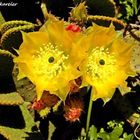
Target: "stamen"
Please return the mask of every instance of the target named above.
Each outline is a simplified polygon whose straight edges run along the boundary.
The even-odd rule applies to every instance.
[[[37,52],[33,55],[33,68],[35,72],[36,75],[46,77],[47,79],[51,79],[57,76],[63,71],[67,69],[66,63],[66,59],[67,60],[69,56],[64,53],[63,51],[59,50],[59,47],[61,46],[50,44],[52,43],[47,43],[49,44],[44,44],[40,47],[39,51],[35,51]]]
[[[108,50],[109,49],[104,49],[103,47],[99,48],[100,47],[97,47],[93,49],[90,54],[88,58],[87,59],[86,68],[86,72],[91,78],[91,80],[96,82],[96,81],[100,82],[99,81],[103,82],[110,76],[114,75],[115,72],[117,68],[116,62],[116,58],[114,54],[110,54]]]

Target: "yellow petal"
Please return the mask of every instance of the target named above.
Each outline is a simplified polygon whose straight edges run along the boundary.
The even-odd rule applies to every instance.
[[[85,39],[81,40],[81,46],[83,40],[83,47],[85,45],[87,50],[84,50],[87,54],[80,66],[80,70],[82,73],[83,77],[82,86],[86,86],[89,85],[93,87],[94,89],[94,93],[93,98],[94,100],[98,98],[106,99],[111,98],[114,92],[117,87],[121,87],[123,86],[125,81],[128,77],[128,76],[135,75],[135,72],[131,69],[130,64],[133,46],[131,44],[127,44],[123,39],[114,29],[113,24],[109,27],[102,27],[97,25],[93,25],[93,26],[87,29],[86,32],[86,37],[87,41],[86,46],[85,43]]]
[[[44,90],[51,92],[49,93],[54,93],[59,94],[60,98],[64,100],[69,92],[70,87],[69,82],[77,78],[81,75],[81,73],[78,69],[79,64],[81,60],[80,56],[83,56],[79,53],[78,57],[74,56],[76,51],[80,48],[80,44],[78,44],[78,40],[81,35],[81,33],[75,33],[70,31],[66,31],[64,21],[55,20],[53,21],[54,20],[47,22],[41,30],[37,32],[27,33],[22,32],[23,40],[23,42],[20,47],[18,53],[19,51],[19,56],[15,58],[14,57],[14,62],[18,64],[20,71],[19,77],[21,77],[22,73],[24,73],[32,82],[36,87],[37,93],[37,99],[39,100],[41,97]],[[50,58],[52,58],[52,61],[50,61]],[[75,57],[73,60],[73,56]]]

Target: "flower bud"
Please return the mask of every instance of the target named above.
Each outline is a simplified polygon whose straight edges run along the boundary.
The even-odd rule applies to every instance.
[[[65,103],[64,110],[65,114],[64,112],[64,116],[66,120],[67,121],[74,122],[78,120],[79,122],[79,119],[83,110],[84,107],[83,102],[81,98],[73,97],[69,97],[71,98],[67,98]]]

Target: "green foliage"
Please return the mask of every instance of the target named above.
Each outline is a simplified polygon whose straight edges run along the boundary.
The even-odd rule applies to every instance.
[[[56,128],[49,120],[49,131],[48,140],[51,140],[51,138]]]
[[[123,138],[118,139],[121,140],[133,140],[134,139],[134,135],[133,134],[129,134],[125,133],[123,134]]]
[[[0,13],[0,24],[3,24],[5,21],[3,17],[1,11]]]
[[[18,106],[22,114],[25,124],[26,125],[22,128],[17,128],[10,126],[0,125],[0,134],[1,134],[6,138],[10,140],[24,140],[27,138],[35,140],[37,137],[32,139],[32,135],[38,135],[38,139],[41,140],[42,137],[40,135],[37,129],[33,131],[33,127],[36,125],[31,114],[28,110],[28,103],[25,102],[31,102],[33,101],[33,100],[36,96],[35,87],[27,78],[23,78],[23,79],[18,81],[17,78],[17,73],[18,73],[17,69],[13,69],[13,77],[17,92],[10,93],[4,94],[0,94],[0,106],[10,106],[8,107]],[[7,50],[14,51],[13,47],[14,48],[18,48],[22,41],[21,33],[20,31],[30,32],[38,30],[39,26],[29,22],[25,21],[9,21],[1,25],[0,29],[1,37],[0,44],[2,48]],[[133,133],[128,135],[126,132],[123,132],[123,124],[114,122],[110,121],[112,122],[108,122],[109,128],[106,132],[106,130],[102,128],[98,131],[98,130],[93,124],[90,128],[88,133],[83,132],[83,133],[79,139],[80,140],[100,140],[132,140],[134,137]],[[92,18],[91,17],[92,22],[94,20],[102,25],[103,21],[116,22],[117,24],[118,20],[110,17],[115,17],[116,13],[116,8],[115,4],[113,0],[86,0],[86,4],[88,7],[88,11]],[[126,5],[126,10],[129,14],[126,16],[126,20],[129,20],[129,18],[138,12],[136,0],[129,0],[125,1],[121,0],[120,1],[121,4]],[[135,50],[133,56],[132,55],[134,67],[139,66],[140,66],[140,61],[138,51],[140,47],[139,48],[139,44],[134,50]],[[48,139],[50,140],[54,131],[55,131],[55,128],[53,124],[49,122],[49,132]],[[3,56],[0,55],[1,65],[0,64],[1,67],[6,66],[8,58],[4,59],[3,60]],[[40,112],[40,116],[46,116],[46,115],[49,111],[51,111],[46,108]],[[3,54],[11,56],[7,51],[1,49],[0,53]],[[7,75],[7,70],[6,72],[4,67],[2,71],[0,74],[0,76]],[[88,17],[86,9],[85,7],[85,13],[79,18],[83,17],[88,19]],[[79,3],[82,1],[76,0],[74,0],[75,4]],[[121,112],[126,112],[124,108],[122,108]],[[140,119],[138,119],[136,123],[140,124]],[[8,73],[12,72],[10,70],[9,72],[9,67],[7,67]],[[117,104],[119,108],[122,105],[119,101],[120,105],[120,106]],[[56,106],[56,110],[54,106],[53,111],[57,110]],[[17,122],[20,123],[18,119],[17,118]],[[81,14],[79,11],[76,13]],[[131,3],[133,4],[130,6],[130,2]],[[134,7],[132,9],[129,7]],[[13,114],[11,114],[10,118]],[[25,101],[24,103],[23,98]]]
[[[10,21],[3,23],[0,27],[1,38],[0,43],[1,47],[7,50],[12,51],[14,47],[15,48],[17,49],[20,45],[22,42],[22,36],[20,31],[31,32],[36,30],[40,27],[38,25],[25,21],[17,20],[15,21]]]
[[[76,22],[74,21],[78,22],[79,25],[81,23],[82,25],[85,21],[86,23],[87,17],[87,5],[86,7],[85,2],[81,3],[78,4],[80,5],[78,5],[73,8],[72,9],[70,13],[70,17],[71,21]]]
[[[93,140],[96,140],[97,138],[101,138],[103,140],[118,140],[120,136],[121,136],[123,132],[123,128],[118,126],[114,127],[115,128],[111,131],[113,132],[107,133],[109,132],[104,131],[104,129],[102,128],[99,133],[95,133],[95,129],[97,129],[95,127],[91,126],[91,128],[90,128],[88,137],[91,138],[92,136]],[[95,137],[96,139],[93,138]]]
[[[93,125],[92,125],[89,130],[88,135],[88,136],[90,139],[91,140],[97,140],[97,128]]]
[[[47,116],[50,112],[51,108],[47,107],[39,111],[39,113],[42,118]]]
[[[85,0],[88,7],[88,9],[91,15],[100,15],[104,16],[102,15],[107,16],[114,17],[116,13],[115,12],[115,7],[116,9],[115,4],[113,0]],[[82,2],[79,0],[74,0],[75,5],[76,4]]]
[[[2,92],[0,95],[0,114],[1,112],[0,119],[0,134],[2,135],[9,140],[24,140],[28,137],[31,139],[42,139],[35,125],[33,118],[27,108],[28,104],[27,105],[24,101],[22,97],[24,97],[18,92],[14,92],[10,93]],[[8,50],[13,51],[13,48],[18,48],[22,41],[22,39],[20,31],[24,31],[28,32],[31,31],[35,31],[38,27],[39,26],[32,23],[24,21],[10,21],[2,24],[1,24],[0,28],[0,32],[1,36],[0,45],[3,49],[7,49]],[[9,79],[12,77],[12,73],[13,65],[12,58],[8,56],[10,56],[14,57],[14,55],[11,55],[11,53],[5,50],[0,50],[0,68],[1,66],[0,73],[0,78]],[[14,90],[14,86],[13,89],[8,89],[9,87],[7,86],[7,91]],[[4,84],[2,80],[1,79],[0,83],[2,86]],[[16,123],[15,121],[11,118],[16,118]],[[28,93],[26,91],[25,89],[24,93]],[[37,130],[33,130],[34,127]],[[15,85],[12,82],[13,86]],[[11,82],[13,81],[8,81]],[[10,82],[9,85],[11,84]],[[29,88],[29,83],[28,86]]]
[[[133,29],[125,38],[128,43],[130,42],[132,44],[133,42],[134,48],[133,50],[131,63],[132,67],[136,70],[136,72],[140,73],[140,52],[139,54],[140,50],[140,44],[139,40],[135,39],[138,38],[140,39],[140,31],[138,30]],[[136,84],[139,84],[140,85],[139,83]]]
[[[91,126],[87,135],[88,136],[82,134],[81,137],[78,138],[78,140],[131,140],[135,137],[134,136],[133,134],[129,134],[129,135],[125,132],[123,132],[123,124],[122,122],[118,123],[114,122],[116,121],[111,121],[107,124],[109,124],[109,129],[112,129],[112,131],[110,132],[105,131],[104,128],[101,128],[99,132],[98,133],[97,128],[93,125]]]
[[[19,105],[23,103],[24,102],[22,98],[17,92],[13,92],[13,93],[4,94],[0,94],[0,105]]]
[[[0,134],[4,135],[3,136],[9,140],[25,140],[26,137],[27,139],[30,135],[31,133],[32,135],[35,134],[39,133],[37,131],[33,131],[32,129],[35,125],[34,121],[31,115],[27,109],[27,103],[25,103],[19,106],[23,116],[25,123],[25,127],[21,129],[18,129],[10,127],[4,126],[0,126]],[[40,135],[40,140],[41,140],[41,136]],[[18,119],[18,116],[17,117]]]
[[[19,80],[17,78],[18,73],[18,69],[17,69],[16,65],[15,65],[12,73],[14,82],[16,87],[17,92],[21,95],[19,96],[22,96],[26,102],[30,102],[34,100],[32,99],[34,99],[36,95],[35,86],[30,82],[28,78],[24,78]]]
[[[138,14],[138,9],[139,11],[138,6],[138,0],[119,0],[120,8],[121,8],[118,15],[118,18],[120,18],[126,21],[130,21],[132,17]]]
[[[73,8],[70,13],[70,21],[72,22],[76,22],[78,24],[83,26],[84,24],[85,23],[92,24],[92,22],[94,22],[99,25],[104,26],[109,26],[111,22],[113,23],[116,28],[117,29],[121,29],[125,27],[126,25],[126,24],[116,18],[115,19],[116,13],[116,9],[115,2],[111,0],[97,0],[99,1],[93,0],[87,0],[81,3],[78,1],[74,1],[76,5],[77,6]]]
[[[138,124],[140,124],[140,117],[137,121]]]
[[[103,16],[95,15],[96,16],[92,15],[94,16],[90,15],[88,17],[88,22],[94,22],[99,25],[104,26],[109,26],[111,23],[111,21],[116,28],[118,30],[122,29],[126,27],[126,24],[120,20],[119,20],[116,18],[111,17],[107,16]]]
[[[0,26],[0,30],[1,34],[3,34],[10,29],[13,28],[26,25],[34,25],[34,24],[26,21],[18,20],[20,21],[16,20],[12,20],[14,21],[8,21],[4,23]]]

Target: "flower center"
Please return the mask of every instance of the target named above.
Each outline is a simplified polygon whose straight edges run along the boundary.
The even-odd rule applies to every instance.
[[[49,44],[43,44],[37,52],[36,50],[36,52],[33,56],[33,67],[34,71],[37,76],[42,76],[48,79],[51,79],[57,76],[63,71],[67,69],[66,62],[68,58],[68,54],[67,56],[63,51],[59,50],[59,47],[61,46],[50,44],[52,43],[47,43]]]
[[[88,58],[87,57],[86,69],[86,73],[88,74],[92,81],[101,81],[103,82],[110,76],[114,75],[117,68],[116,62],[116,58],[114,54],[110,54],[107,48],[102,48],[104,47],[98,48],[97,46],[96,48],[92,50]]]
[[[100,65],[105,65],[105,61],[102,59],[99,60]]]
[[[48,61],[49,63],[53,63],[54,61],[55,60],[53,56],[52,56],[48,58]]]

